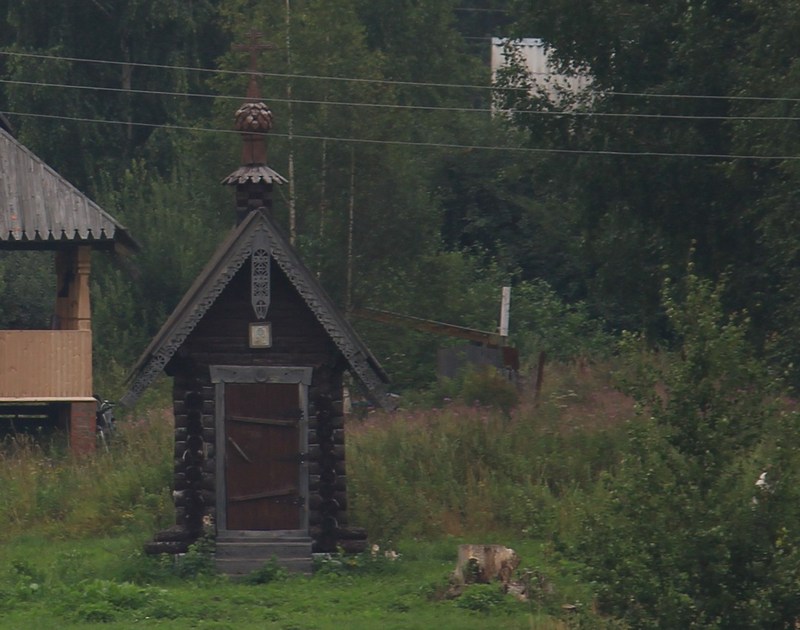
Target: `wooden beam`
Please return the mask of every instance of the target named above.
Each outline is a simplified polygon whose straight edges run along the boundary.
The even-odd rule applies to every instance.
[[[237,422],[259,424],[281,427],[296,427],[299,422],[299,413],[295,418],[290,420],[269,418],[258,418],[234,416],[228,416],[229,420]]]
[[[356,308],[351,311],[352,316],[364,319],[386,323],[440,335],[468,340],[495,347],[503,347],[508,339],[499,334],[445,323],[376,309],[364,308]]]
[[[232,496],[228,499],[233,502],[251,501],[255,500],[275,498],[297,494],[297,487],[291,486],[287,486],[287,487],[265,492],[242,495]]]

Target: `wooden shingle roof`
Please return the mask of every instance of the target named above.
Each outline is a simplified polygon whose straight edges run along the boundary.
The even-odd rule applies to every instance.
[[[139,247],[124,227],[94,202],[82,193],[0,126],[0,248],[55,248],[63,244],[79,242],[97,247],[113,248],[118,245],[135,251]]]
[[[272,258],[284,273],[345,358],[352,373],[361,383],[374,403],[386,407],[393,406],[384,389],[389,380],[383,369],[302,261],[280,228],[272,219],[264,207],[250,213],[221,245],[136,363],[129,377],[130,388],[120,402],[125,405],[133,405],[141,394],[160,374],[237,272],[250,257],[254,240],[258,237],[266,239]]]

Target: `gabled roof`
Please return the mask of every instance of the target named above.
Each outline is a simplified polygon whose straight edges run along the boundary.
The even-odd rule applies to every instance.
[[[138,245],[129,235],[127,229],[30,151],[0,126],[0,248],[45,248],[71,242],[79,242],[97,246],[113,247],[115,243],[134,250],[138,249]]]
[[[141,356],[129,376],[130,388],[120,403],[131,406],[146,388],[155,380],[251,254],[252,243],[260,233],[265,236],[273,259],[284,273],[345,358],[352,372],[361,382],[374,402],[382,406],[390,406],[384,388],[389,379],[382,368],[299,257],[280,228],[270,217],[264,207],[250,213],[221,245]]]

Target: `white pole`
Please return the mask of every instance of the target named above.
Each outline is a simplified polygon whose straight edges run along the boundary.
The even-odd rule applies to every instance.
[[[502,290],[500,324],[499,332],[502,337],[508,337],[509,331],[510,301],[511,287],[503,287]]]

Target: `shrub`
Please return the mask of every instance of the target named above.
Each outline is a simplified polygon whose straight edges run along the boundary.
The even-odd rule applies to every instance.
[[[663,298],[677,340],[676,347],[642,368],[630,371],[648,377],[628,385],[641,404],[642,418],[631,428],[628,447],[618,474],[604,477],[605,495],[584,514],[582,539],[575,551],[588,566],[588,577],[596,582],[600,607],[637,628],[790,628],[800,614],[800,597],[795,586],[800,580],[800,496],[800,461],[794,452],[798,443],[798,416],[782,412],[774,402],[777,386],[763,365],[754,359],[746,341],[744,323],[722,315],[721,289],[689,273],[681,297],[668,285]],[[763,490],[754,484],[765,469],[768,488]],[[629,336],[628,348],[641,342]],[[641,367],[641,352],[633,360]]]
[[[245,579],[246,583],[259,585],[274,582],[286,580],[289,575],[287,570],[281,566],[274,557],[270,561],[266,562],[263,566],[249,574]]]
[[[511,304],[511,338],[523,357],[536,357],[542,350],[552,359],[558,361],[571,361],[580,357],[602,357],[608,354],[613,346],[611,337],[603,331],[602,321],[590,317],[585,303],[579,302],[572,304],[565,303],[544,280],[539,279],[528,282],[523,282],[514,288]]]
[[[515,386],[496,369],[489,366],[468,370],[464,376],[460,394],[465,404],[470,405],[478,405],[501,410],[506,416],[510,415],[511,410],[516,407],[519,401],[519,395]]]

